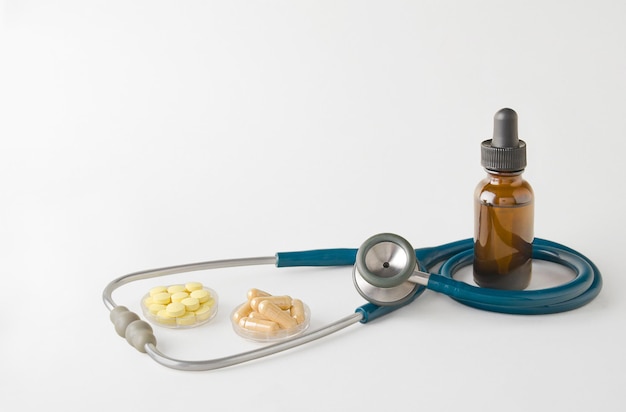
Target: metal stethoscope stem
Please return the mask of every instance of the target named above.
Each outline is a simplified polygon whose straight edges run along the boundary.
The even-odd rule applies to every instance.
[[[473,253],[473,240],[467,239],[431,248],[413,249],[407,241],[395,234],[379,234],[370,238],[358,249],[328,249],[298,252],[282,252],[270,257],[242,258],[194,263],[137,272],[120,277],[110,282],[103,291],[103,302],[111,312],[111,319],[118,333],[140,352],[145,352],[158,363],[169,368],[192,371],[219,369],[267,356],[316,340],[356,323],[366,323],[410,303],[428,288],[447,295],[461,303],[478,309],[513,314],[544,314],[568,311],[582,306],[594,299],[602,289],[602,277],[597,267],[585,256],[563,245],[542,239],[535,239],[533,243],[533,258],[549,261],[569,267],[576,276],[565,284],[541,290],[519,291],[508,291],[480,288],[453,279],[453,275],[459,269],[472,263]],[[355,312],[317,330],[254,350],[216,359],[193,361],[172,358],[159,351],[151,327],[136,315],[113,301],[112,294],[117,288],[133,281],[193,271],[272,264],[278,267],[353,265],[353,280],[357,291],[370,302],[358,308]],[[436,265],[441,265],[437,273],[430,273]]]

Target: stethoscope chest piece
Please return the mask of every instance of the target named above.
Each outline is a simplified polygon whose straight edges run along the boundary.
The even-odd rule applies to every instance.
[[[415,252],[410,243],[400,236],[389,233],[381,233],[371,237],[362,244],[357,253],[353,273],[353,282],[359,294],[370,302],[380,306],[387,306],[400,305],[412,299],[415,294],[422,286],[408,280],[411,275],[415,272],[417,264]]]

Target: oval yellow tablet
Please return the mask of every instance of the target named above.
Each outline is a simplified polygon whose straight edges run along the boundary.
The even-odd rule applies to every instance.
[[[196,290],[191,292],[190,295],[192,297],[198,299],[199,303],[203,303],[207,302],[210,298],[210,294],[207,290],[203,289],[199,289],[201,290]]]
[[[151,296],[153,296],[159,293],[162,293],[167,292],[167,287],[163,286],[158,286],[150,289],[149,294]]]
[[[204,304],[203,304],[199,306],[199,307],[195,312],[196,318],[198,322],[204,321],[210,317],[212,312],[211,306]]]
[[[179,292],[184,292],[185,290],[185,286],[183,285],[172,285],[167,288],[167,292],[171,294],[173,294]]]
[[[162,304],[157,304],[153,303],[147,307],[150,312],[151,313],[156,315],[159,312],[166,309],[166,306]]]
[[[196,298],[190,297],[188,297],[184,299],[180,302],[185,306],[187,312],[192,312],[197,310],[200,306],[199,300]]]
[[[196,317],[195,313],[191,312],[185,312],[183,315],[176,318],[176,323],[179,325],[186,326],[190,326],[195,324],[196,322]]]
[[[190,296],[189,295],[187,292],[181,291],[180,292],[176,292],[171,295],[171,301],[174,302],[180,302]]]
[[[158,293],[153,296],[152,295],[152,299],[153,303],[159,304],[163,304],[165,305],[171,302],[170,295],[170,294],[166,292],[161,292],[163,293]]]
[[[186,291],[190,292],[194,292],[192,291],[203,289],[203,284],[199,282],[188,282],[190,283],[186,283],[185,286]]]
[[[178,302],[173,302],[169,304],[168,304],[166,308],[166,311],[169,316],[173,317],[177,317],[181,316],[185,314],[185,307],[182,303]]]
[[[156,314],[155,318],[157,322],[167,325],[175,325],[176,323],[176,318],[169,316],[166,310],[164,309],[163,309]]]

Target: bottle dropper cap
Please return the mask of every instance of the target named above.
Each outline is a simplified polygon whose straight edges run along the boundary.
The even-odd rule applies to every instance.
[[[517,114],[513,109],[505,108],[498,111],[494,117],[493,139],[482,141],[481,148],[481,164],[486,169],[498,172],[513,172],[522,171],[526,166],[526,143],[518,138],[518,119]]]

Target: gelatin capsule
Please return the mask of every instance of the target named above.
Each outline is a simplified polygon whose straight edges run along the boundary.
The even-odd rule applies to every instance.
[[[247,317],[252,311],[252,309],[248,303],[246,302],[238,308],[238,309],[233,315],[233,321],[238,322],[243,318]]]
[[[289,309],[291,306],[292,297],[285,295],[281,296],[254,297],[250,302],[250,306],[255,310],[258,311],[259,304],[263,301],[267,301],[271,302],[277,306],[281,309]]]
[[[304,305],[302,301],[298,299],[293,299],[292,301],[292,305],[290,309],[290,313],[292,317],[296,320],[297,324],[302,324],[305,320],[305,314]]]
[[[240,327],[251,331],[260,332],[270,333],[275,332],[279,329],[279,325],[275,322],[267,320],[255,319],[250,319],[249,317],[245,317],[240,319],[238,323]]]
[[[265,320],[269,320],[267,317],[256,311],[252,311],[252,312],[248,314],[248,317],[252,319],[258,319]]]
[[[293,327],[298,326],[296,320],[290,316],[288,312],[284,311],[278,306],[272,302],[267,300],[261,301],[258,306],[258,312],[265,316],[272,321],[276,322],[281,328],[285,329],[289,329]]]
[[[271,294],[262,290],[254,288],[250,288],[247,293],[247,297],[248,301],[249,301],[256,297],[267,296],[271,296]]]

